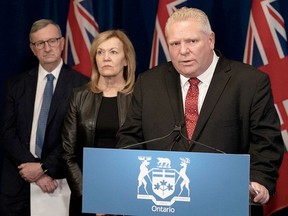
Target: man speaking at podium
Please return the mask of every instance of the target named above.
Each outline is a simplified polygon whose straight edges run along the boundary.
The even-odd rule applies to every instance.
[[[119,140],[118,148],[140,148],[152,150],[163,150],[203,152],[218,152],[236,154],[250,154],[250,193],[252,201],[261,205],[265,204],[275,192],[275,186],[278,175],[278,169],[282,160],[284,145],[280,130],[280,122],[274,105],[269,78],[265,73],[259,71],[251,66],[225,58],[219,51],[214,50],[215,36],[212,30],[207,16],[203,11],[193,8],[184,7],[174,12],[167,21],[165,31],[171,62],[167,62],[139,75],[126,121],[119,131],[118,136]]]

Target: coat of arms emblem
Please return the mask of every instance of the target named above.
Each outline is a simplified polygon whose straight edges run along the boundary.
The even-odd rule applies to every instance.
[[[186,173],[187,167],[190,162],[190,158],[180,158],[179,161],[180,169],[179,171],[175,169],[171,166],[172,164],[169,158],[158,157],[157,160],[156,167],[149,168],[150,164],[151,166],[152,157],[146,156],[138,156],[138,158],[141,162],[140,167],[138,178],[137,199],[150,199],[157,205],[170,206],[176,201],[183,201],[190,202],[190,190],[189,186],[190,180]]]

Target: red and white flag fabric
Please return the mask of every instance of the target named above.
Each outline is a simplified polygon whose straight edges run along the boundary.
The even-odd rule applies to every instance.
[[[153,37],[152,47],[149,68],[156,66],[160,63],[162,63],[170,60],[169,54],[168,52],[168,48],[165,36],[165,25],[168,18],[176,9],[181,7],[183,2],[186,2],[186,0],[160,0],[158,4],[158,8],[156,17],[154,34]]]
[[[99,32],[99,27],[93,16],[93,0],[70,0],[66,31],[66,39],[65,48],[63,54],[63,58],[65,63],[72,66],[76,70],[80,72],[89,77],[91,76],[92,67],[89,53],[92,41]]]
[[[284,208],[288,207],[288,155],[287,151],[288,147],[288,87],[288,48],[287,37],[285,29],[285,23],[283,17],[280,12],[279,4],[278,0],[252,0],[252,6],[247,34],[245,51],[244,56],[244,62],[255,66],[269,75],[271,82],[275,105],[280,118],[282,135],[286,147],[286,151],[284,157],[280,170],[280,175],[277,184],[277,191],[275,195],[264,208],[265,216],[268,216]]]

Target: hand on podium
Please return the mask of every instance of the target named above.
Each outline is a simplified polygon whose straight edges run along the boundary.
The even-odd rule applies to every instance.
[[[255,204],[259,204],[263,205],[267,203],[269,200],[270,196],[268,190],[262,185],[256,182],[250,182],[249,190],[250,192],[250,198],[251,202]]]

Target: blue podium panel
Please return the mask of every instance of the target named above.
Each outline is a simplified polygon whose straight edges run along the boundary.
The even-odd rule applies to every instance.
[[[249,216],[249,169],[250,159],[249,155],[220,154],[210,153],[197,153],[185,152],[111,149],[84,148],[83,175],[83,212],[88,213],[101,213],[133,215],[141,216],[160,215],[182,216],[186,215],[205,216]]]

